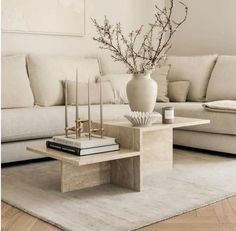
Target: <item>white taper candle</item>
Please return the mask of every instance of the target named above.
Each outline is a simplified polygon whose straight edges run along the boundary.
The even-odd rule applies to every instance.
[[[89,135],[89,139],[91,139],[91,114],[89,113],[91,113],[90,109],[91,111],[90,104],[90,79],[88,79],[88,125]]]
[[[67,80],[65,80],[64,85],[64,89],[65,103],[65,131],[67,136],[68,121],[68,113],[67,108],[68,110],[67,106],[68,107],[67,101],[69,100],[67,100],[68,96],[67,96],[68,94],[67,89],[68,89],[67,84]]]
[[[78,69],[76,69],[76,123],[79,119],[79,115],[78,100]]]
[[[103,138],[103,102],[102,87],[102,79],[100,76],[100,124],[101,138]]]

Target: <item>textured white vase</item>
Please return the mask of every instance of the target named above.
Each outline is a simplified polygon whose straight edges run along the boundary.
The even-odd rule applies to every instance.
[[[156,81],[155,81],[151,78],[150,74],[135,74],[132,79],[128,82],[126,90],[129,103],[129,105],[132,111],[145,112],[153,112],[155,105],[157,97],[158,87]]]

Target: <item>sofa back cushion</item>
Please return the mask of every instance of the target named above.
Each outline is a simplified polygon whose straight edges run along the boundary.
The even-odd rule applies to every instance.
[[[206,99],[207,101],[222,100],[236,100],[236,56],[219,56],[219,57],[216,64],[211,76],[207,90],[207,94]]]
[[[33,107],[34,105],[34,100],[33,95],[31,90],[26,68],[25,56],[23,55],[18,55],[16,56],[10,56],[2,57],[2,91],[1,95],[2,99],[1,104],[2,102],[2,108],[10,108],[29,107]]]
[[[171,65],[171,69],[167,79],[170,81],[177,81],[188,80],[190,83],[190,87],[188,96],[186,101],[204,101],[205,99],[207,87],[209,79],[217,58],[217,55],[208,55],[204,56],[191,56],[187,57],[183,56],[168,56],[167,63]]]
[[[96,77],[100,75],[99,63],[97,59],[89,59],[74,57],[47,56],[33,55],[29,55],[27,59],[28,70],[33,92],[35,99],[35,104],[42,106],[49,106],[60,105],[64,104],[63,84],[63,80],[67,79],[70,80],[75,80],[76,76],[76,69],[78,69],[78,76],[79,82],[87,82],[89,77],[91,81],[95,81]]]

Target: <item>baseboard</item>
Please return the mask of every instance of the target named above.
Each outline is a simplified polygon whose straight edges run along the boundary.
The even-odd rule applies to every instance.
[[[19,161],[6,163],[1,164],[2,169],[3,168],[6,167],[10,167],[14,166],[23,165],[35,163],[49,161],[53,161],[54,159],[49,157],[45,157],[45,158],[36,159],[26,160]]]
[[[194,151],[198,151],[205,154],[215,155],[227,157],[231,158],[234,157],[236,158],[236,155],[231,153],[222,152],[209,150],[198,148],[191,147],[180,145],[174,145],[174,148],[187,150]]]

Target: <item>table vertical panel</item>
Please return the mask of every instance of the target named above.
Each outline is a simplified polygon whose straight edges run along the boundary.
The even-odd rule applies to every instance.
[[[103,184],[110,183],[110,162],[104,162],[100,163],[81,166],[75,166],[69,163],[63,162],[61,162],[61,191],[64,192],[72,191],[95,186]]]
[[[140,160],[140,156],[136,156],[136,157],[129,158],[117,160],[111,162],[111,183],[127,188],[137,191],[141,191],[142,183],[142,178],[140,170],[140,164],[141,164]]]

